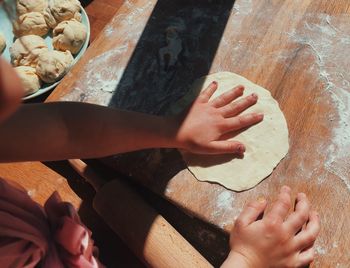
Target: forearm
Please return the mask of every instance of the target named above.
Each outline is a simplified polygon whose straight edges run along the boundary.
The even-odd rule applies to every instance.
[[[0,162],[14,161],[43,160],[54,160],[74,158],[95,158],[123,152],[156,147],[172,147],[176,146],[174,137],[176,132],[175,125],[172,120],[161,117],[113,109],[90,104],[64,102],[42,104],[30,104],[24,105],[10,118],[0,126]]]

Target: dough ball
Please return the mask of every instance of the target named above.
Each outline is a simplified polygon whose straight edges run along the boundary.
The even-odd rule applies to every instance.
[[[53,47],[57,50],[65,51],[68,50],[73,54],[77,54],[85,42],[87,35],[87,31],[85,26],[81,23],[73,19],[69,21],[64,21],[58,24],[56,28],[53,31]]]
[[[38,63],[36,67],[36,71],[39,76],[44,82],[48,83],[52,83],[56,81],[62,77],[66,73],[70,67],[74,59],[71,53],[68,50],[64,52],[58,51],[47,51],[40,54],[38,59]]]
[[[47,23],[51,28],[55,28],[60,22],[69,20],[74,19],[80,22],[81,22],[81,13],[80,15],[81,6],[80,2],[77,0],[53,0],[50,5],[49,8],[46,9],[44,13]]]
[[[36,67],[37,62],[39,54],[43,52],[48,51],[48,48],[43,38],[39,36],[35,35],[27,35],[19,38],[15,40],[14,44],[10,47],[11,61],[14,66],[29,66]]]
[[[18,15],[22,15],[26,13],[33,12],[42,12],[47,8],[48,4],[47,0],[17,0],[17,2],[16,6]]]
[[[0,35],[0,54],[2,53],[6,46],[6,41],[4,36],[1,32]]]
[[[48,26],[53,29],[57,26],[58,23],[52,14],[50,8],[46,8],[46,9],[43,13],[45,20]]]
[[[25,35],[37,35],[42,36],[48,33],[49,28],[47,25],[43,14],[39,12],[31,12],[21,15],[13,24],[13,31],[15,36],[18,37]]]
[[[33,94],[34,93],[39,90],[40,86],[40,80],[36,72],[35,68],[27,66],[21,66],[14,68],[18,75],[21,81],[25,91],[25,95]]]

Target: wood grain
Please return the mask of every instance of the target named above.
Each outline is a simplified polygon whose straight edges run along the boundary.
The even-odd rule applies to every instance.
[[[63,200],[72,203],[78,209],[82,201],[80,199],[69,186],[65,178],[59,174],[48,168],[44,164],[37,162],[23,162],[25,163],[9,164],[0,164],[0,177],[6,180],[13,181],[22,186],[35,201],[44,206],[45,201],[49,198],[54,191],[58,192]]]
[[[336,101],[334,94],[349,92],[349,87],[337,84],[349,79],[346,71],[350,61],[349,53],[343,53],[347,47],[341,44],[349,35],[348,29],[350,3],[346,1],[321,1],[244,0],[230,1],[219,1],[210,4],[204,3],[197,4],[193,1],[155,1],[138,0],[127,2],[120,8],[107,28],[99,35],[86,54],[50,96],[49,101],[64,100],[82,101],[159,114],[165,113],[170,104],[176,102],[188,89],[191,81],[199,76],[220,71],[230,71],[235,72],[268,89],[278,101],[286,117],[290,133],[290,150],[287,156],[267,179],[251,190],[239,193],[229,191],[219,185],[199,182],[189,173],[177,152],[173,150],[156,150],[122,155],[107,159],[106,163],[144,185],[183,209],[187,213],[193,215],[227,232],[232,228],[233,221],[247,201],[264,195],[272,202],[283,184],[292,186],[294,198],[297,192],[304,192],[309,196],[314,208],[320,213],[323,227],[316,244],[317,254],[314,267],[346,267],[350,262],[350,254],[344,254],[350,246],[350,241],[347,235],[350,231],[349,190],[347,186],[350,172],[347,164],[350,159],[349,154],[339,154],[343,149],[337,138],[337,130],[342,130],[341,99]],[[166,31],[170,26],[175,28],[181,38],[182,50],[173,66],[164,65],[159,50],[167,46]],[[111,92],[105,91],[111,84],[116,88]],[[342,75],[344,79],[335,78]]]

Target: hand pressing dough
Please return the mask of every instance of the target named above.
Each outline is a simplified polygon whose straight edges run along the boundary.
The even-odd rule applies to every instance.
[[[18,75],[21,81],[25,91],[25,95],[33,94],[34,93],[39,90],[40,86],[40,80],[37,74],[36,73],[35,68],[27,66],[20,66],[15,68],[14,68]]]
[[[13,24],[13,32],[16,37],[20,37],[26,35],[37,35],[42,36],[47,34],[49,29],[44,18],[43,14],[39,12],[31,12],[22,15],[18,17],[17,22],[16,20]]]
[[[48,8],[45,10],[44,15],[48,25],[52,28],[55,28],[60,22],[69,20],[74,19],[80,22],[81,22],[81,15],[80,13],[81,9],[81,5],[79,1],[77,0],[53,0]]]
[[[47,8],[48,4],[47,0],[17,0],[16,7],[18,15],[22,15],[26,13],[33,12],[42,12]]]
[[[15,40],[14,44],[10,47],[11,61],[14,66],[29,66],[36,67],[37,62],[39,54],[43,52],[49,50],[43,38],[39,36],[35,35],[27,35],[19,38]]]
[[[64,21],[58,24],[56,28],[53,31],[53,47],[57,50],[64,51],[69,50],[73,54],[77,54],[85,42],[87,35],[87,31],[85,26],[81,23],[73,19],[69,21]]]
[[[48,83],[52,83],[56,81],[62,77],[69,69],[74,59],[70,51],[60,52],[62,51],[47,51],[40,54],[38,59],[38,63],[36,67],[36,71],[39,76],[44,82]]]
[[[200,78],[192,85],[192,90],[182,103],[183,108],[196,96],[192,93],[198,93],[201,89],[205,89],[212,81],[218,81],[218,89],[211,99],[229,90],[238,85],[245,85],[244,97],[255,92],[259,97],[257,104],[251,107],[241,114],[255,112],[264,113],[264,120],[260,123],[255,125],[231,138],[241,142],[245,145],[246,149],[243,159],[235,158],[231,155],[222,155],[218,156],[210,155],[196,155],[184,152],[181,153],[190,170],[198,180],[216,182],[231,190],[240,191],[250,189],[256,185],[271,173],[276,166],[287,153],[289,148],[287,123],[281,110],[276,100],[274,100],[269,91],[236,74],[228,72],[220,72]]]
[[[3,34],[0,32],[0,54],[3,52],[6,46],[6,40]]]

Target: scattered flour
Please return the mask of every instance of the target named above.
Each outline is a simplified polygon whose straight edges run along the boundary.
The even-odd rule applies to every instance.
[[[243,15],[244,16],[251,14],[251,13],[253,9],[253,5],[251,0],[247,0],[245,1],[237,1],[234,6],[233,8],[233,12],[236,12]]]
[[[218,195],[217,200],[217,206],[220,207],[227,207],[232,206],[234,200],[234,196],[231,191],[224,190]]]
[[[36,190],[34,189],[29,189],[27,192],[28,195],[32,198],[34,198],[36,194]]]
[[[324,88],[326,95],[324,95],[330,99],[335,112],[334,114],[329,114],[329,126],[333,126],[332,137],[332,141],[326,150],[327,152],[327,158],[324,165],[327,170],[341,179],[350,191],[350,168],[347,162],[350,157],[350,79],[350,73],[348,69],[350,65],[350,30],[348,26],[350,22],[350,17],[346,16],[336,16],[332,17],[325,14],[315,15],[309,14],[306,18],[302,31],[289,33],[291,40],[299,44],[308,46],[316,59],[315,64],[318,70],[319,78],[323,80],[325,85]]]
[[[218,193],[215,204],[213,201],[213,205],[211,209],[213,212],[211,216],[215,219],[215,218],[219,218],[221,220],[216,219],[215,222],[220,222],[220,225],[223,229],[226,225],[230,225],[233,224],[235,218],[240,212],[241,211],[237,211],[234,207],[235,193],[231,191],[222,188],[218,188],[217,193]]]
[[[350,190],[350,167],[346,161],[350,156],[350,74],[349,70],[350,62],[350,17],[345,15],[330,16],[326,14],[307,14],[304,20],[304,24],[297,30],[292,30],[284,34],[287,40],[299,47],[306,47],[310,54],[314,56],[314,64],[304,72],[308,72],[324,82],[324,93],[319,101],[330,103],[333,109],[328,116],[327,127],[332,129],[332,142],[328,145],[315,143],[320,149],[320,154],[326,153],[326,158],[324,162],[319,160],[311,164],[302,163],[300,172],[300,176],[311,178],[320,165],[324,165],[327,170],[341,179]],[[122,14],[114,18],[112,22],[113,27],[107,27],[104,32],[105,36],[111,39],[116,36],[124,38],[122,46],[103,53],[89,61],[82,79],[75,85],[76,90],[64,97],[65,100],[81,100],[108,105],[112,94],[122,80],[126,93],[124,97],[132,100],[135,105],[139,105],[132,97],[139,92],[130,90],[134,81],[138,81],[142,76],[154,74],[159,77],[159,50],[165,46],[157,47],[145,56],[145,53],[127,67],[131,68],[128,73],[121,66],[127,66],[120,62],[120,58],[124,58],[129,46],[145,40],[139,40],[144,30],[146,23],[138,18],[152,12],[151,0],[144,8],[136,8],[128,14]],[[172,65],[183,64],[177,60],[182,56],[187,60],[192,59],[201,59],[201,64],[211,66],[212,62],[208,60],[205,50],[195,49],[201,45],[197,38],[207,31],[199,22],[191,32],[191,36],[187,36],[188,26],[192,23],[176,17],[170,18],[160,26],[165,29],[170,26],[175,27],[177,34],[174,38],[177,42],[173,50],[177,51]],[[246,56],[257,60],[249,68],[262,68],[271,59],[285,63],[293,57],[297,50],[279,49],[269,51],[264,54],[260,50],[253,47],[247,47],[238,36],[228,35],[238,42],[233,44],[230,39],[222,38],[219,46],[230,47],[232,54]],[[214,212],[209,217],[211,222],[220,222],[221,228],[232,224],[242,210],[234,208],[235,193],[218,187],[216,198],[212,200],[210,210]],[[264,33],[256,29],[251,29],[247,32],[235,31],[235,27],[239,28],[252,10],[257,1],[246,0],[236,2],[232,11],[231,25],[226,26],[228,30],[245,35],[255,35],[260,38]],[[155,102],[168,105],[167,100],[173,96],[179,97],[178,89],[165,79],[161,82],[150,83],[150,96],[156,96]],[[196,10],[185,10],[178,10],[178,14],[195,19],[201,17],[208,23],[214,23],[218,20],[217,16],[209,16]],[[197,75],[193,70],[182,67],[171,71],[167,71],[167,75],[172,78],[184,74],[178,73],[182,68],[191,82]],[[167,41],[164,32],[159,33],[155,31],[145,38],[163,39]],[[315,247],[318,255],[325,255],[327,251],[323,242]],[[109,60],[115,62],[109,69],[103,68]],[[130,0],[124,3],[130,10],[134,7]],[[165,91],[151,91],[154,85]],[[149,65],[144,67],[139,64],[147,60]],[[226,66],[220,66],[215,71],[223,71]],[[263,14],[265,22],[272,17]],[[145,110],[150,106],[155,106],[154,103],[147,103]],[[325,177],[319,175],[319,182],[322,183]],[[172,190],[167,188],[167,194],[172,195]],[[202,233],[203,239],[208,237],[207,233]],[[333,242],[332,247],[337,248],[338,244]],[[126,32],[118,32],[121,28]],[[239,57],[233,57],[238,62]]]
[[[325,250],[326,249],[320,246],[316,246],[315,249],[316,254],[321,255],[325,255],[327,251]]]
[[[334,248],[338,248],[338,243],[337,242],[333,242],[332,247]]]
[[[128,48],[128,45],[123,45],[103,53],[89,60],[88,64],[85,66],[82,79],[80,79],[71,93],[64,96],[62,100],[68,101],[80,99],[89,102],[107,105],[109,101],[111,93],[113,93],[117,87],[125,69],[121,68],[119,63],[122,54],[126,52]],[[104,67],[108,65],[108,62],[114,62],[114,64],[110,64],[108,69]],[[77,96],[81,95],[81,97]]]
[[[132,41],[136,43],[146,24],[144,20],[139,18],[143,17],[147,18],[148,17],[146,13],[151,13],[154,6],[150,0],[142,7],[135,7],[135,5],[129,1],[125,1],[124,4],[127,8],[126,13],[122,13],[114,17],[110,24],[106,28],[104,31],[105,36],[108,38],[112,38],[116,36],[116,35],[121,36],[127,36],[128,40]],[[125,30],[127,31],[121,34],[120,30]]]

